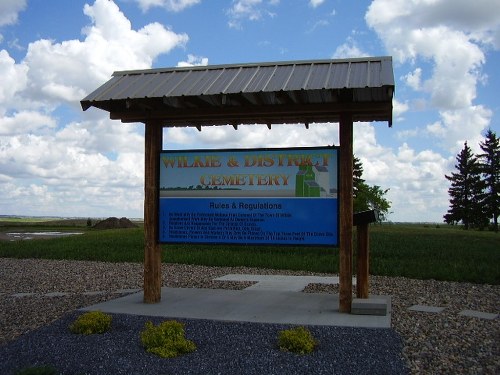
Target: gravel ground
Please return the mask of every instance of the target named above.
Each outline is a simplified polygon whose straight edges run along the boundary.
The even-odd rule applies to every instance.
[[[334,327],[311,327],[311,331],[321,341],[318,350],[312,355],[303,357],[279,352],[275,347],[276,332],[284,327],[279,325],[185,320],[187,336],[198,344],[198,351],[176,359],[166,361],[144,353],[138,342],[137,332],[141,330],[147,318],[159,323],[157,318],[134,317],[126,315],[114,315],[114,328],[111,334],[84,337],[68,334],[67,325],[78,314],[75,309],[118,297],[116,290],[142,288],[142,264],[36,260],[20,260],[0,258],[0,374],[9,373],[10,369],[31,363],[47,363],[51,361],[65,374],[93,373],[88,368],[93,368],[94,374],[143,373],[146,365],[149,374],[218,373],[285,373],[394,374],[405,373],[404,363],[398,358],[401,352],[412,374],[500,374],[500,319],[490,320],[460,316],[459,312],[466,309],[499,314],[500,286],[416,280],[402,278],[372,277],[370,281],[371,293],[392,295],[392,318],[393,330],[381,330]],[[251,284],[243,282],[220,282],[212,279],[231,273],[297,275],[312,275],[312,273],[228,267],[207,267],[169,264],[163,266],[163,286],[241,289]],[[442,313],[436,314],[409,311],[408,307],[419,304],[446,307]],[[338,293],[338,286],[311,284],[306,288],[306,292]],[[70,294],[62,297],[47,297],[42,294],[50,292],[65,292]],[[13,293],[35,293],[25,297],[12,297]],[[87,364],[91,367],[79,367],[74,363]],[[96,295],[83,294],[96,291],[102,292]],[[77,362],[71,362],[70,357],[77,358]]]
[[[112,330],[107,334],[86,336],[70,334],[67,327],[79,313],[72,312],[49,326],[44,327],[26,339],[18,339],[4,349],[0,348],[0,354],[5,362],[0,367],[1,374],[11,373],[12,369],[26,366],[43,357],[44,363],[57,363],[57,369],[65,374],[86,374],[90,375],[113,374],[141,375],[172,374],[323,374],[395,374],[406,373],[404,362],[399,355],[402,345],[400,335],[389,329],[378,330],[331,327],[310,327],[311,331],[320,344],[313,354],[304,356],[281,352],[276,348],[276,338],[279,331],[290,327],[285,325],[224,322],[178,319],[185,324],[187,338],[194,341],[198,347],[195,352],[172,359],[163,359],[145,352],[141,345],[138,332],[144,329],[145,321],[160,323],[164,318],[134,316],[122,314],[113,314]]]

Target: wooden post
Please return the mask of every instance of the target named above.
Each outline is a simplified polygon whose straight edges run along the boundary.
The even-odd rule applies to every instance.
[[[340,170],[339,193],[340,215],[340,231],[339,268],[339,312],[350,313],[352,301],[352,265],[353,243],[352,239],[353,233],[353,131],[353,124],[352,115],[347,113],[342,113],[340,120]]]
[[[356,289],[357,293],[357,298],[369,298],[369,228],[369,223],[363,223],[358,225],[357,226],[357,285]]]
[[[159,214],[158,210],[159,200],[159,180],[158,176],[159,170],[159,154],[162,148],[163,128],[161,122],[154,121],[145,123],[145,183],[144,214],[144,233],[145,238],[144,257],[144,303],[158,303],[161,299],[161,248],[158,242],[159,220]]]

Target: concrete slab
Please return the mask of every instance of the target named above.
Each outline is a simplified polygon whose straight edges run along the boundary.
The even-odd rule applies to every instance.
[[[483,319],[492,320],[496,319],[498,316],[498,314],[491,313],[487,313],[473,310],[464,310],[459,313],[459,315]]]
[[[69,295],[69,293],[63,292],[52,292],[44,294],[45,297],[64,297]]]
[[[112,293],[121,294],[127,294],[136,293],[142,290],[140,289],[119,289],[115,291]]]
[[[299,292],[303,291],[308,284],[300,281],[261,281],[244,289],[247,290],[278,291],[288,291]]]
[[[339,284],[339,277],[303,276],[270,275],[247,274],[230,274],[214,279],[221,281],[234,281],[255,282],[257,283],[245,289],[248,290],[265,290],[269,291],[273,290],[280,291],[293,291],[298,292],[304,290],[307,285],[315,283],[320,284]],[[354,286],[357,280],[353,277],[353,284]]]
[[[90,296],[102,295],[106,293],[105,291],[86,291],[88,292],[83,292],[83,295]]]
[[[304,276],[271,275],[247,274],[230,274],[217,278],[214,280],[231,281],[248,281],[261,282],[265,281],[288,282],[306,282],[307,284],[311,283],[334,284],[339,284],[339,277]]]
[[[351,314],[366,315],[371,315],[386,316],[388,309],[388,300],[381,298],[375,298],[371,297],[366,299],[358,298],[354,298],[352,302],[351,309]]]
[[[444,307],[440,307],[424,305],[414,305],[407,309],[409,310],[418,312],[435,313],[440,313],[445,309]]]
[[[377,328],[391,328],[391,317],[390,310],[386,316],[355,315],[338,312],[338,296],[324,293],[306,293],[286,291],[238,290],[179,288],[171,288],[163,287],[162,291],[161,302],[156,304],[143,304],[143,291],[81,309],[85,311],[93,311],[98,310],[110,313],[123,313],[135,315],[158,316],[173,318],[206,319],[213,320],[289,324],[314,325],[343,326]]]

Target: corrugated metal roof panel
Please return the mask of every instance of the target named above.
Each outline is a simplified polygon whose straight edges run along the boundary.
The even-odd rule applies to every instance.
[[[326,89],[329,78],[329,73],[331,69],[331,64],[313,64],[310,69],[308,76],[307,82],[305,82],[304,87],[305,90],[320,89]]]
[[[329,73],[327,77],[326,76],[327,81],[325,83],[325,89],[339,89],[346,88],[346,82],[347,84],[350,72],[350,63],[342,63],[335,66],[330,65],[329,69]]]
[[[265,86],[262,90],[267,92],[272,91],[279,91],[283,90],[291,75],[294,74],[294,65],[287,65],[279,67],[275,66],[273,72]]]
[[[245,92],[246,85],[251,81],[253,76],[257,73],[257,69],[244,69],[243,67],[239,67],[237,72],[234,76],[230,83],[226,87],[225,91],[228,93],[240,93]],[[215,93],[212,90],[211,94]]]
[[[137,83],[141,81],[142,77],[141,75],[131,75],[127,77],[121,77],[116,84],[109,89],[106,93],[106,99],[111,99],[115,100],[124,99],[131,97],[135,97],[134,94],[134,88]]]
[[[263,89],[267,84],[275,70],[275,66],[263,66],[259,67],[253,67],[250,69],[243,69],[244,73],[247,78],[246,82],[244,86],[242,86],[243,92],[252,93],[263,91]],[[232,87],[233,92],[237,92],[238,88]]]
[[[155,90],[150,92],[149,95],[147,93],[142,95],[142,97],[160,97],[167,96],[174,88],[178,86],[181,81],[186,78],[186,76],[190,71],[186,71],[184,72],[172,72],[168,74],[158,73],[158,80],[160,83],[155,89]]]
[[[291,67],[289,71],[283,76],[287,79],[281,83],[279,90],[288,91],[303,90],[310,73],[313,70],[312,65],[307,64],[298,64]]]
[[[248,122],[257,107],[273,105],[279,106],[335,104],[338,112],[342,109],[339,103],[352,102],[385,102],[384,116],[377,112],[375,118],[390,118],[393,114],[387,112],[387,108],[392,108],[392,97],[394,90],[394,80],[392,68],[392,59],[388,57],[369,58],[334,60],[320,60],[227,65],[161,69],[115,72],[111,79],[81,101],[83,110],[93,106],[113,112],[117,117],[132,113],[136,116],[159,116],[166,111],[175,111],[176,118],[193,115],[193,109],[199,112],[195,115],[202,118],[202,113],[208,113],[210,118],[215,118],[222,108],[232,108],[231,112],[245,112],[248,116]],[[322,118],[307,109],[308,117]],[[358,118],[370,118],[365,113]],[[322,110],[328,112],[330,107],[326,106]],[[289,107],[289,112],[293,113],[293,107]],[[268,113],[269,109],[265,108],[263,112]]]
[[[220,71],[216,70],[208,70],[212,76],[211,84],[207,89],[198,93],[198,94],[211,95],[226,93],[227,87],[231,85],[231,84],[238,75],[240,73],[240,69],[237,67],[233,68],[225,68]]]
[[[150,74],[144,74],[143,82],[142,86],[138,88],[134,94],[134,96],[139,97],[143,97],[154,96],[157,89],[162,82],[160,78],[160,73],[152,73]]]
[[[346,79],[345,88],[357,88],[370,87],[369,82],[367,82],[369,78],[367,74],[368,69],[367,69],[369,63],[350,63],[349,75]]]

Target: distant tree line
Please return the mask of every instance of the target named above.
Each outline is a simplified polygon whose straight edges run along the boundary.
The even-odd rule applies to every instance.
[[[479,145],[482,153],[474,155],[466,141],[463,148],[456,157],[456,172],[452,172],[451,175],[445,175],[446,179],[450,181],[451,185],[448,191],[450,206],[448,212],[443,216],[445,222],[452,225],[462,223],[465,229],[474,228],[483,229],[491,224],[493,230],[498,231],[498,218],[500,211],[500,143],[496,133],[489,129],[486,134],[485,139]]]

